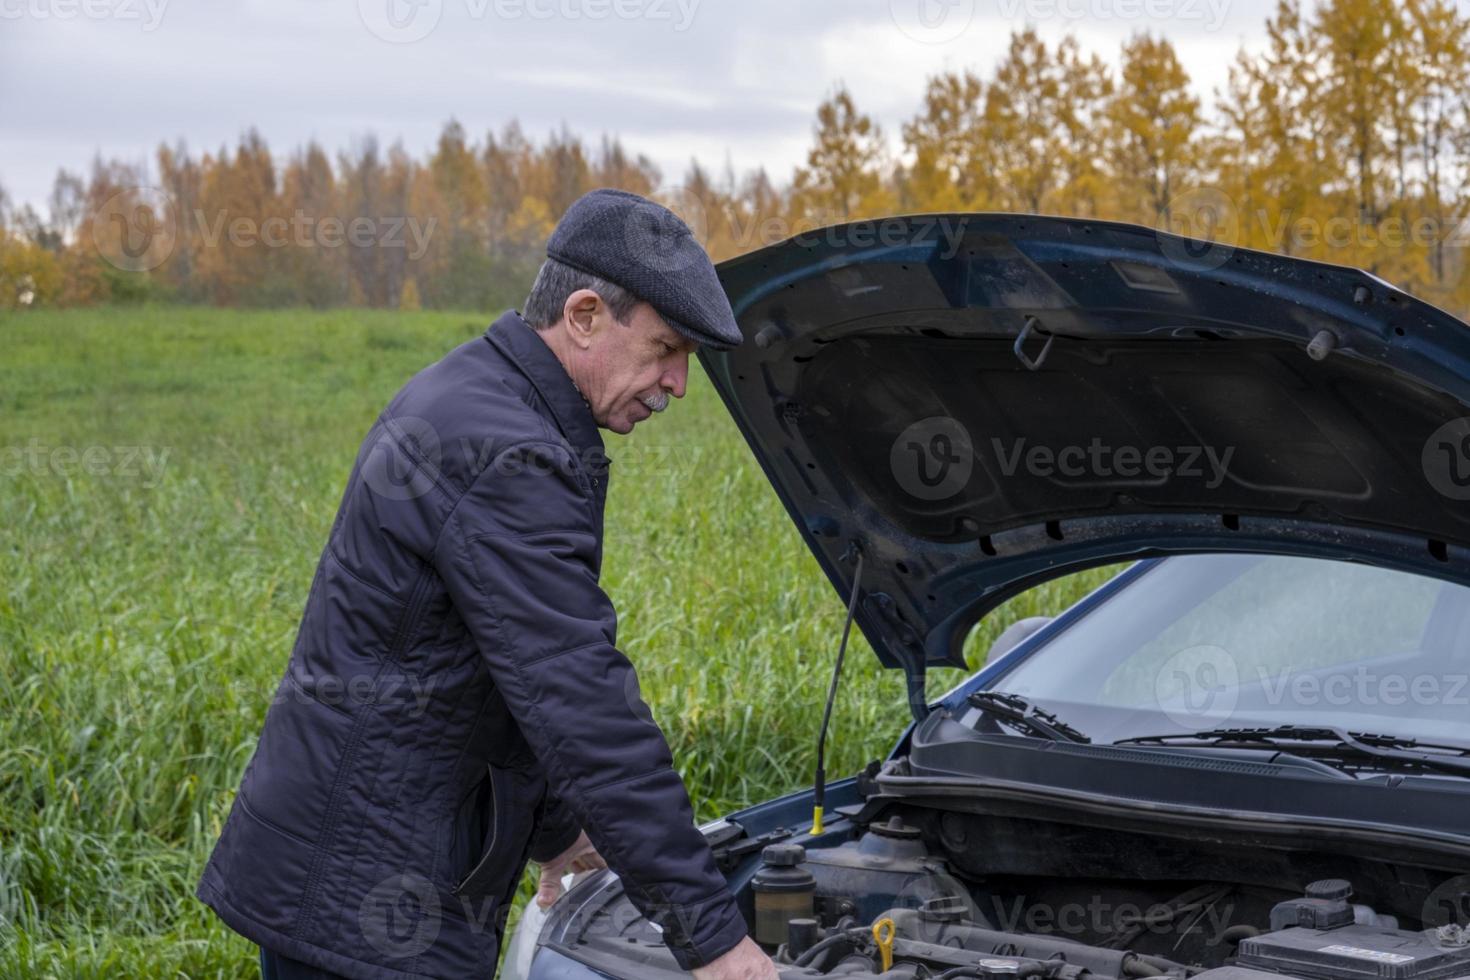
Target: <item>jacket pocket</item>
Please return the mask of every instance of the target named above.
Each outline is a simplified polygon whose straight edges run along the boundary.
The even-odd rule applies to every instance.
[[[466,802],[474,801],[473,811],[466,816],[462,805],[460,819],[456,821],[456,836],[468,831],[479,836],[477,856],[470,867],[461,873],[451,891],[467,899],[495,897],[508,904],[518,884],[530,850],[540,800],[537,794],[539,783],[528,772],[489,765],[486,777]]]

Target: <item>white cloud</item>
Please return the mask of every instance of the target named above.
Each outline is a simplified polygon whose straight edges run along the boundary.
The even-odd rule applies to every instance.
[[[1078,20],[1059,15],[1035,20],[1051,42],[1070,31],[1112,63],[1126,36],[1144,27],[1172,38],[1204,94],[1224,82],[1225,68],[1242,39],[1258,39],[1273,0],[802,0],[263,0],[90,0],[162,11],[155,30],[124,18],[42,17],[28,12],[82,0],[0,0],[0,182],[17,199],[42,205],[58,165],[84,171],[94,152],[131,160],[149,159],[158,143],[183,139],[197,152],[232,144],[253,124],[280,154],[315,138],[333,152],[371,130],[388,144],[400,137],[412,152],[425,153],[451,115],[477,137],[515,118],[536,138],[564,124],[590,140],[607,131],[656,161],[671,182],[682,176],[692,155],[717,173],[729,158],[739,172],[760,165],[781,182],[805,156],[816,104],[841,80],[897,145],[902,122],[918,108],[927,78],[937,71],[973,67],[985,76],[1007,45],[1009,32],[1039,3],[1229,3],[1219,31],[1189,20]],[[360,11],[385,3],[438,5],[433,29],[415,43],[390,43],[373,34]],[[943,4],[970,17],[915,40],[916,3]]]

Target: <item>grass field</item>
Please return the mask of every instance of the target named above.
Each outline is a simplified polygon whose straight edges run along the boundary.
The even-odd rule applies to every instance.
[[[482,331],[489,318],[472,314],[138,309],[0,314],[0,874],[0,977],[234,977],[255,974],[255,948],[220,925],[192,895],[287,657],[310,578],[359,440],[385,401],[417,369]],[[620,643],[632,658],[703,819],[797,787],[809,780],[813,740],[843,612],[705,379],[695,376],[687,399],[628,438],[608,437],[617,463],[609,501],[604,582],[620,611]],[[836,713],[829,770],[845,775],[887,752],[907,718],[901,677],[881,670],[858,642]],[[1099,571],[1025,595],[978,629],[969,646],[975,660],[997,630],[1017,616],[1059,609],[1104,576]],[[957,672],[937,672],[934,689],[960,680]]]

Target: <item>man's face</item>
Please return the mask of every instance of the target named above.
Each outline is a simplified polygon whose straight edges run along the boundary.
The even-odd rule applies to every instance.
[[[671,398],[682,398],[686,388],[689,355],[697,344],[672,330],[651,306],[640,302],[624,324],[616,322],[607,306],[591,290],[580,290],[567,299],[565,328],[579,352],[571,373],[599,425],[621,434],[629,433],[635,425],[667,407]]]

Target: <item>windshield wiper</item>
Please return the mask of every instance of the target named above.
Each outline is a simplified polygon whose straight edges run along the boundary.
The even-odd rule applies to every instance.
[[[972,692],[967,699],[969,704],[1015,727],[1033,735],[1054,741],[1090,744],[1091,739],[1074,727],[1059,719],[1056,715],[1037,707],[1018,695],[989,690]]]
[[[1470,746],[1431,743],[1409,738],[1382,734],[1352,733],[1336,727],[1283,725],[1276,727],[1212,729],[1193,733],[1134,737],[1117,740],[1116,745],[1200,746],[1257,749],[1291,742],[1291,752],[1298,755],[1329,756],[1341,761],[1375,761],[1383,768],[1424,770],[1470,777]]]

